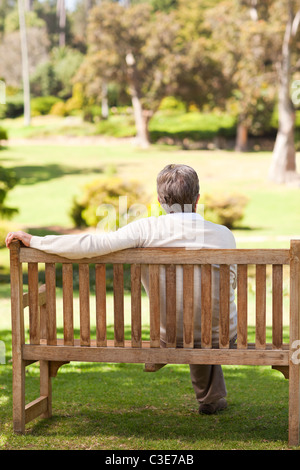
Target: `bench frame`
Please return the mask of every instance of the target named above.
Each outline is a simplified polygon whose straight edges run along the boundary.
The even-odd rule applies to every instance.
[[[25,433],[25,424],[39,416],[47,418],[52,416],[52,400],[51,377],[55,377],[60,366],[71,361],[102,362],[145,363],[145,371],[155,371],[168,364],[268,365],[281,371],[289,381],[289,445],[296,447],[299,443],[300,402],[300,357],[298,353],[300,336],[300,240],[292,240],[290,249],[216,250],[186,250],[182,248],[140,248],[121,251],[95,258],[72,260],[25,247],[19,242],[12,242],[10,252],[13,377],[13,427],[15,433]],[[214,263],[220,265],[220,336],[218,348],[212,348],[211,331],[211,267]],[[247,266],[251,264],[256,265],[256,341],[251,345],[247,340]],[[237,295],[238,329],[236,348],[229,349],[229,266],[237,264]],[[201,348],[194,348],[193,325],[193,265],[201,265],[201,323]],[[149,265],[150,289],[149,293],[150,341],[141,341],[141,264]],[[183,314],[184,348],[176,348],[176,312],[173,301],[176,295],[176,265],[183,265],[183,281],[184,285]],[[114,340],[106,340],[106,303],[105,264],[113,263],[114,285]],[[131,304],[132,332],[130,341],[124,339],[123,264],[131,264]],[[159,265],[164,265],[166,270],[166,288],[168,293],[166,306],[167,318],[167,347],[160,346]],[[282,302],[282,274],[284,265],[289,265],[290,289],[290,310],[289,343],[283,343],[282,336],[283,317]],[[25,405],[25,367],[38,360],[40,364],[40,397]],[[62,263],[63,285],[64,339],[57,339],[56,326],[56,302],[55,263]],[[89,299],[89,264],[95,264],[97,339],[90,340]],[[72,272],[74,263],[79,265],[80,339],[73,339],[73,283]],[[266,265],[272,265],[272,344],[266,343]],[[25,342],[24,319],[24,309],[29,306],[29,343]],[[45,285],[38,287],[38,263],[45,263]],[[28,262],[28,292],[23,294],[23,266]]]

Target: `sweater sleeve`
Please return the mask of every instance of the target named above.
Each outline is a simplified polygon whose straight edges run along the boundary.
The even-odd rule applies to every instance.
[[[43,251],[47,253],[56,254],[71,259],[90,258],[107,254],[116,251],[141,246],[141,231],[139,221],[128,224],[115,232],[103,233],[89,233],[70,235],[49,235],[42,237],[36,236],[32,236],[30,243],[30,247]]]

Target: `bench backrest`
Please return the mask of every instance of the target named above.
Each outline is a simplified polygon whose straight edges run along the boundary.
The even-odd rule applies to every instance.
[[[78,264],[80,319],[80,346],[91,346],[90,321],[90,269],[95,269],[96,337],[95,345],[102,347],[110,346],[125,347],[124,320],[124,265],[130,265],[131,279],[131,343],[126,342],[126,346],[142,348],[141,267],[144,263],[149,266],[149,306],[150,348],[160,348],[160,340],[159,266],[164,264],[166,271],[166,283],[167,347],[175,348],[176,344],[176,264],[183,267],[183,334],[184,348],[194,348],[193,317],[193,266],[201,265],[201,348],[206,349],[212,348],[211,329],[212,325],[211,304],[211,265],[220,265],[219,349],[229,349],[229,265],[237,265],[237,301],[238,323],[237,350],[249,349],[248,334],[248,316],[249,311],[248,292],[251,287],[255,289],[255,322],[255,343],[250,346],[254,350],[281,349],[289,348],[283,340],[283,296],[291,297],[289,336],[290,341],[299,339],[300,241],[291,241],[291,249],[215,250],[186,250],[182,248],[168,248],[130,249],[91,259],[69,260],[59,256],[20,246],[19,241],[11,245],[11,278],[13,329],[21,339],[21,344],[25,343],[23,307],[29,305],[29,344],[39,344],[42,338],[49,345],[57,345],[56,266],[62,264],[63,315],[64,331],[63,345],[74,346],[73,278],[74,264]],[[113,343],[107,341],[106,265],[112,265],[113,272],[114,322],[114,338]],[[272,339],[268,344],[266,337],[267,290],[267,279],[271,279]],[[39,296],[39,264],[45,265],[45,294]],[[23,297],[23,271],[26,264],[28,268],[28,294]],[[283,283],[284,273],[288,276],[288,283]],[[248,279],[249,270],[251,274],[251,285]]]

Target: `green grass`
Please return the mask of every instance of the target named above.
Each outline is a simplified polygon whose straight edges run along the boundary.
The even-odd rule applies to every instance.
[[[50,420],[38,418],[27,425],[25,436],[15,435],[12,431],[12,408],[10,330],[1,330],[1,337],[7,346],[6,365],[0,365],[1,382],[0,409],[0,449],[57,450],[83,449],[106,450],[217,450],[288,449],[287,439],[288,417],[288,383],[279,372],[266,367],[224,366],[224,372],[228,393],[228,410],[214,416],[199,416],[190,380],[188,365],[169,365],[155,373],[143,373],[143,365],[70,363],[62,367],[53,381],[53,416]],[[37,364],[27,367],[26,380],[26,402],[33,400],[39,395],[39,370]],[[146,328],[145,336],[150,334]]]
[[[53,382],[53,418],[49,421],[39,419],[29,424],[25,436],[13,435],[12,428],[10,322],[8,249],[0,249],[0,340],[5,342],[7,356],[5,365],[0,365],[0,449],[188,449],[287,449],[288,405],[288,383],[279,372],[263,367],[224,367],[228,393],[229,409],[213,417],[199,417],[187,366],[170,365],[155,374],[145,374],[141,365],[89,364],[73,363],[62,367]],[[300,189],[275,185],[266,180],[271,154],[262,152],[243,154],[219,151],[186,151],[156,145],[142,151],[128,143],[98,141],[87,143],[79,137],[79,141],[60,144],[50,139],[42,143],[13,144],[0,153],[0,164],[14,169],[20,178],[20,184],[11,191],[7,203],[19,207],[20,212],[11,223],[14,228],[25,228],[36,234],[59,233],[61,228],[70,228],[71,221],[68,214],[73,196],[79,194],[82,185],[115,169],[121,177],[144,181],[146,190],[155,198],[155,179],[159,170],[168,163],[185,163],[194,167],[199,174],[202,194],[220,191],[239,192],[248,196],[249,200],[243,221],[234,231],[238,247],[289,247],[289,239],[300,234]],[[28,388],[27,401],[36,398],[38,391],[38,368],[33,365],[28,368],[26,379]],[[251,311],[256,297],[250,288],[249,301]],[[287,319],[288,293],[283,296]],[[249,340],[253,339],[253,319],[250,323]],[[126,295],[126,315],[129,316],[129,299]],[[268,304],[270,301],[270,288],[268,288]],[[145,324],[145,336],[149,332]],[[110,293],[108,303],[113,301]]]

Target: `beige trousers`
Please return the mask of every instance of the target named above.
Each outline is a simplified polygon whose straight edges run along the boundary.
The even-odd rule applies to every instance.
[[[196,398],[199,404],[204,403],[213,403],[226,396],[227,392],[223,373],[221,365],[190,365],[190,372],[192,384],[196,395]]]
[[[226,397],[227,393],[222,367],[221,365],[196,365],[190,365],[190,372],[192,384],[195,392],[196,398],[199,403],[213,403],[217,401],[221,398]],[[236,337],[230,341],[230,347],[234,347],[233,346],[236,340]]]

